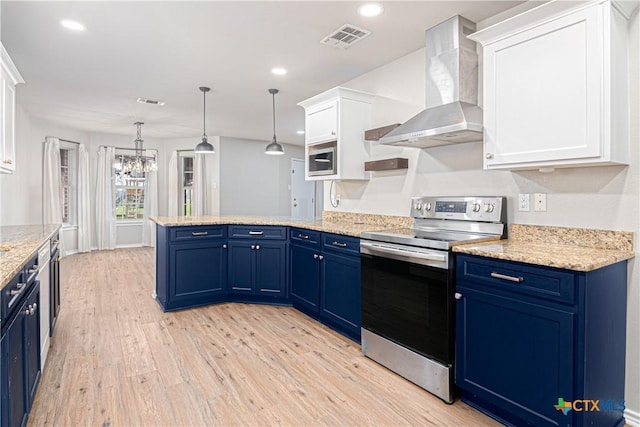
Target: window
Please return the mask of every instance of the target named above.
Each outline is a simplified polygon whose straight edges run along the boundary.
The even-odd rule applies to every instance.
[[[77,145],[60,142],[60,169],[61,185],[60,192],[62,215],[62,222],[66,225],[76,225],[76,193],[77,189],[76,182],[77,178],[76,173],[77,168],[76,163],[76,157]]]
[[[117,154],[115,164],[115,198],[116,220],[142,220],[144,217],[144,203],[146,174],[142,171],[125,171],[123,167],[124,161],[127,156],[123,155]]]
[[[180,195],[182,215],[187,216],[192,216],[192,205],[193,183],[194,171],[193,173],[194,157],[190,156],[182,156],[180,164],[180,183],[181,187]]]

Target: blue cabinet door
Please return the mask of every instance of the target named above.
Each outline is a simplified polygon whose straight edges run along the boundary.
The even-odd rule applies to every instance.
[[[228,253],[229,259],[228,258],[229,271],[228,278],[229,292],[236,294],[254,294],[255,260],[254,262],[255,250],[255,243],[247,241],[229,241],[228,247],[229,249]]]
[[[41,373],[40,354],[40,310],[38,306],[40,293],[39,282],[38,281],[29,296],[26,303],[29,310],[29,315],[25,316],[25,338],[26,364],[25,368],[26,384],[28,396],[27,405],[28,410],[30,410],[35,396]]]
[[[258,295],[281,298],[286,297],[286,242],[273,242],[261,241],[256,243],[255,256],[255,290]]]
[[[183,308],[196,305],[202,305],[217,301],[223,298],[226,292],[225,285],[227,273],[227,254],[226,243],[222,241],[216,242],[205,242],[170,245],[169,256],[170,269],[169,288],[169,305],[168,309]]]
[[[313,313],[319,313],[319,297],[320,265],[318,248],[312,247],[308,247],[292,244],[290,251],[291,256],[290,261],[291,267],[290,272],[291,288],[290,293],[292,301],[295,307],[299,307],[307,310]]]
[[[4,342],[6,348],[4,352],[7,356],[7,374],[6,378],[7,406],[4,410],[6,411],[7,426],[16,427],[20,427],[26,424],[27,416],[28,412],[27,407],[27,393],[25,379],[25,358],[26,354],[25,341],[25,331],[26,303],[23,303],[17,310],[6,331],[6,336]]]
[[[321,316],[328,322],[334,325],[348,335],[359,341],[360,337],[361,315],[361,281],[360,260],[359,256],[343,255],[325,251],[321,263]]]
[[[2,336],[0,340],[0,425],[4,426],[8,426],[8,417],[7,394],[7,387],[8,367],[6,362],[8,357],[7,353],[8,347],[6,343],[6,334],[2,332]]]
[[[456,385],[493,406],[495,414],[515,424],[543,426],[573,425],[574,410],[565,415],[554,408],[560,398],[569,401],[579,397],[574,396],[573,380],[574,342],[574,313],[555,306],[524,301],[508,294],[486,293],[465,287],[460,281],[457,286],[457,292],[461,294],[456,306]],[[507,411],[503,414],[499,413],[497,407]]]

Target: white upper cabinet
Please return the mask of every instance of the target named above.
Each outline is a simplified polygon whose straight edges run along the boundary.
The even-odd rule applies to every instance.
[[[370,173],[364,171],[364,163],[369,157],[369,142],[364,140],[364,131],[370,128],[371,122],[371,103],[376,95],[344,88],[338,87],[322,93],[299,103],[305,110],[305,167],[307,180],[364,180],[369,179]]]
[[[482,43],[483,54],[484,169],[543,169],[561,167],[594,166],[612,164],[629,164],[629,127],[627,59],[627,16],[610,1],[550,2],[475,33],[468,37]]]
[[[1,51],[0,54],[0,128],[0,173],[13,173],[16,167],[15,146],[15,115],[16,85],[24,81],[2,44],[0,44]]]
[[[339,112],[337,99],[326,103],[309,108],[306,112],[305,123],[305,144],[311,144],[320,143],[335,140],[337,139],[338,129],[338,118]]]

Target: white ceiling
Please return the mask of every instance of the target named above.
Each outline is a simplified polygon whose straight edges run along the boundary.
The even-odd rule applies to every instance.
[[[207,97],[207,134],[229,136],[268,141],[272,135],[272,102],[269,87],[281,89],[276,98],[276,131],[280,142],[303,144],[304,137],[296,134],[296,130],[304,128],[304,111],[297,103],[423,47],[425,30],[458,13],[477,22],[516,5],[521,1],[462,1],[382,2],[386,12],[377,18],[365,18],[357,15],[357,7],[364,2],[270,1],[214,1],[184,2],[149,1],[135,2],[123,1],[99,2],[95,1],[43,2],[2,0],[0,13],[2,42],[27,83],[18,87],[20,102],[30,115],[85,131],[135,135],[134,121],[144,121],[143,136],[162,138],[196,137],[202,133],[202,95],[198,86],[212,87]],[[321,39],[346,22],[372,31],[372,35],[344,51],[318,43]],[[87,31],[80,33],[70,32],[58,23],[63,19],[73,19],[85,24]],[[137,96],[166,101],[165,107],[137,104]],[[274,76],[269,70],[276,66],[285,67],[290,72],[284,76]]]

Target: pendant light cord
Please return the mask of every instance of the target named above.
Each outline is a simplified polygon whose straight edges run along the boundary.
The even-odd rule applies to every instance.
[[[203,138],[205,138],[207,137],[206,132],[206,92],[207,91],[203,90]]]
[[[273,92],[272,95],[272,102],[273,120],[273,139],[275,142],[276,138],[276,132],[275,109],[275,92]]]

